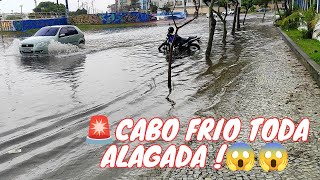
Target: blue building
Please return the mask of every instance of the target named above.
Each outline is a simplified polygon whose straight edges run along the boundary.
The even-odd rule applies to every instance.
[[[293,3],[291,4],[298,5],[301,9],[308,10],[311,6],[315,5],[316,9],[316,10],[319,14],[320,8],[320,0],[292,0]]]
[[[140,5],[142,10],[148,10],[150,5],[150,0],[140,0]]]

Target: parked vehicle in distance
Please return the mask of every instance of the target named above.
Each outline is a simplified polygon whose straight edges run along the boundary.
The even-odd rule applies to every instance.
[[[269,8],[260,8],[256,11],[259,12],[264,12],[269,11]]]
[[[85,44],[85,40],[83,32],[77,27],[72,25],[59,25],[55,26],[50,26],[44,27],[37,31],[33,36],[26,39],[21,42],[21,46],[19,48],[20,52],[22,55],[29,54],[47,54],[48,52],[48,47],[50,43],[50,42],[55,41],[65,44],[71,44],[79,46],[79,45],[83,45]]]
[[[158,20],[164,20],[179,19],[184,19],[186,18],[186,14],[182,12],[175,12],[171,13],[167,12],[160,12],[156,14],[157,21]]]
[[[150,20],[153,21],[157,21],[157,19],[156,14],[151,14]]]
[[[228,9],[227,11],[227,15],[229,15],[234,14],[234,10],[232,9]],[[224,15],[226,15],[226,12],[224,11],[221,13]]]
[[[212,13],[214,18],[218,17],[217,16],[217,14],[213,12],[214,13]],[[206,17],[209,18],[209,13],[206,13]]]

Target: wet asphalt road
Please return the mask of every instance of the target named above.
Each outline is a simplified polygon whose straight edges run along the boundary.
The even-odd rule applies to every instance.
[[[196,116],[231,117],[238,116],[244,121],[243,127],[249,127],[248,121],[256,116],[275,117],[291,117],[297,121],[306,116],[311,119],[314,137],[309,144],[285,144],[292,156],[298,156],[289,163],[287,170],[273,177],[294,177],[308,171],[302,169],[310,169],[310,173],[320,173],[318,146],[318,137],[320,105],[320,90],[290,50],[280,38],[270,20],[263,23],[252,14],[246,24],[233,38],[229,33],[226,45],[222,45],[220,23],[215,36],[212,61],[213,65],[209,67],[204,57],[208,25],[206,18],[200,18],[180,31],[181,36],[200,35],[203,41],[202,51],[190,57],[176,60],[173,65],[173,76],[174,90],[170,97],[171,101],[165,100],[168,94],[167,83],[167,63],[163,54],[157,53],[157,47],[165,37],[167,26],[163,25],[152,27],[113,30],[86,34],[87,46],[83,49],[65,45],[52,44],[51,55],[46,57],[21,57],[18,52],[19,39],[5,38],[4,43],[0,43],[0,118],[0,179],[124,179],[142,177],[168,177],[179,178],[185,175],[184,169],[158,171],[139,169],[99,169],[99,163],[106,146],[90,146],[85,143],[90,116],[103,113],[109,117],[111,129],[115,129],[116,124],[125,117],[131,117],[136,120],[141,117],[150,118],[156,116],[164,118],[175,116],[180,118],[183,130],[189,119]],[[207,174],[201,172],[199,177],[218,177],[217,173],[209,169]],[[256,166],[252,173],[257,179],[264,173]],[[255,141],[252,148],[257,152],[264,143]],[[296,171],[301,159],[313,163],[303,165],[300,171]],[[246,142],[248,129],[244,129],[239,139]],[[6,152],[20,148],[22,153],[10,154]],[[307,159],[295,154],[306,152]],[[176,142],[182,144],[182,137],[178,136]],[[228,177],[224,172],[221,177]]]

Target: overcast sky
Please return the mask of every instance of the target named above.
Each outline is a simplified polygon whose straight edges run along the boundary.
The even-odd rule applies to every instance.
[[[32,12],[32,10],[35,6],[34,0],[1,0],[0,3],[0,13],[4,13],[3,12],[7,13],[11,13],[11,9],[12,10],[15,12],[20,12],[20,5],[23,5],[23,12]],[[91,7],[91,2],[93,1],[94,8],[98,9],[99,11],[103,11],[104,13],[107,9],[107,6],[114,3],[114,0],[79,0],[80,7],[82,5],[80,4],[87,2]],[[68,0],[69,4],[69,8],[71,11],[75,11],[78,7],[78,0]],[[58,0],[37,0],[37,3],[39,3],[43,1],[48,1],[55,2]],[[61,3],[65,4],[65,0],[59,0],[59,3]]]

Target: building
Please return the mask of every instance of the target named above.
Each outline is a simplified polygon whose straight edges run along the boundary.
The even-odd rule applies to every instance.
[[[188,14],[193,14],[195,9],[194,6],[193,0],[177,0],[176,2],[176,6],[174,11],[177,12],[184,12],[185,8],[185,4],[186,6],[187,15]],[[168,4],[173,8],[175,1],[176,0],[151,0],[151,3],[153,3],[159,7],[160,8],[164,7],[167,3]],[[200,14],[204,14],[208,12],[208,7],[204,4],[202,0],[200,0],[200,7],[199,12]]]
[[[319,14],[320,10],[320,0],[292,0],[292,4],[294,4],[298,6],[299,7],[304,10],[308,10],[309,8],[310,7],[314,5],[315,5],[316,9],[316,10]]]
[[[118,10],[118,0],[116,0],[115,3],[116,4],[112,4],[108,6],[109,10],[109,12],[117,12]]]
[[[118,0],[116,1],[117,5],[118,11],[124,11],[128,9],[128,8],[131,4],[131,0]]]
[[[151,0],[151,4],[152,3],[157,6],[159,7],[157,8],[161,8],[164,7],[168,2],[172,7],[174,3],[174,0]]]
[[[141,10],[148,10],[150,6],[150,0],[140,0],[140,4]]]

